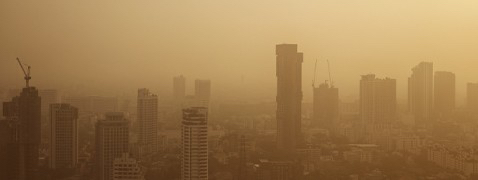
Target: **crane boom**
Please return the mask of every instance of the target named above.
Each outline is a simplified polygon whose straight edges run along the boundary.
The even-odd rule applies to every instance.
[[[328,71],[329,75],[329,79],[331,87],[333,87],[333,83],[330,70],[330,64],[328,59],[327,58]]]
[[[27,67],[27,71],[25,71],[25,69],[22,64],[19,58],[17,57],[16,59],[20,66],[25,76],[24,78],[26,82],[26,87],[29,87],[29,80],[31,79],[30,72],[30,68],[31,68],[30,66],[25,64]]]

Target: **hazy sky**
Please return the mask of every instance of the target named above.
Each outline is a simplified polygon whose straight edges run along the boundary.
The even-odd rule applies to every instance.
[[[414,0],[325,0],[303,1],[251,0],[231,1],[217,0],[195,1],[183,0],[179,1],[89,0],[76,1],[0,0],[0,87],[23,87],[22,74],[15,61],[17,56],[32,66],[33,85],[45,88],[58,88],[102,94],[111,92],[115,94],[134,93],[136,88],[145,87],[165,95],[171,92],[172,77],[181,74],[187,77],[189,87],[193,87],[193,78],[212,79],[214,93],[217,97],[238,96],[275,99],[275,43],[296,43],[304,54],[303,75],[304,101],[310,101],[311,89],[315,59],[319,59],[317,80],[322,81],[327,78],[326,58],[330,60],[335,83],[344,99],[357,96],[359,75],[373,73],[380,77],[396,78],[399,98],[406,97],[406,79],[410,74],[412,67],[421,61],[434,61],[435,69],[455,72],[457,77],[458,104],[463,102],[466,82],[478,82],[478,2],[474,0],[453,1],[449,0],[420,1]]]

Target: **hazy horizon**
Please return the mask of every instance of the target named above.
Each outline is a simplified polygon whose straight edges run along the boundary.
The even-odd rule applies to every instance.
[[[478,82],[476,68],[478,56],[475,52],[478,47],[478,2],[469,0],[459,1],[378,1],[319,1],[309,2],[261,1],[252,3],[248,1],[226,2],[216,0],[203,2],[149,1],[83,1],[79,2],[57,1],[19,1],[5,0],[0,2],[0,87],[17,88],[24,86],[23,76],[14,58],[19,57],[26,63],[32,66],[32,85],[42,88],[55,88],[69,91],[82,90],[86,93],[113,94],[134,94],[137,88],[146,87],[161,95],[170,95],[172,91],[172,77],[183,74],[187,79],[188,94],[192,93],[193,79],[211,79],[214,96],[223,99],[274,99],[276,94],[275,59],[275,45],[283,43],[298,44],[299,51],[304,53],[303,74],[303,83],[304,102],[311,102],[313,72],[315,60],[319,59],[318,65],[317,84],[328,79],[326,59],[330,60],[333,80],[343,100],[358,99],[358,90],[360,75],[372,73],[381,78],[386,77],[397,79],[397,96],[400,102],[406,98],[407,80],[411,73],[411,68],[421,61],[434,61],[434,71],[450,71],[456,74],[457,106],[464,104],[466,82]]]

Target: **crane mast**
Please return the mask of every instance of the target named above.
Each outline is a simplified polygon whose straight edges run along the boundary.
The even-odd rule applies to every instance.
[[[18,57],[16,59],[22,70],[24,74],[24,78],[26,82],[26,86],[28,89],[29,85],[29,80],[31,79],[30,72],[31,67],[30,66],[26,64],[22,64],[22,63]],[[26,71],[23,65],[27,66],[27,70]]]

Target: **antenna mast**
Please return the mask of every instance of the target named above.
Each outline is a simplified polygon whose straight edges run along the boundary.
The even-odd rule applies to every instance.
[[[21,62],[19,58],[17,57],[16,59],[20,66],[25,76],[24,78],[26,82],[26,86],[28,89],[29,85],[29,80],[31,79],[30,72],[31,67],[28,65],[23,63],[23,64]],[[28,66],[27,67],[27,72],[25,69],[23,65]]]

